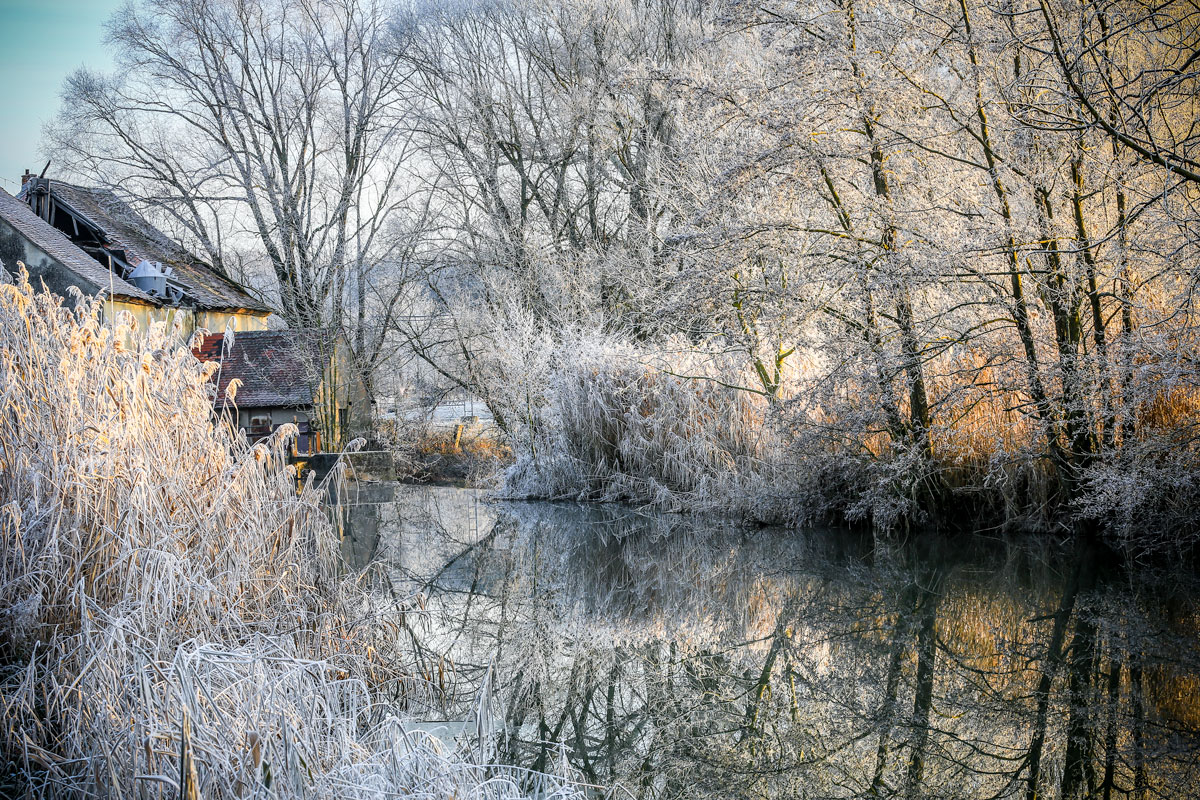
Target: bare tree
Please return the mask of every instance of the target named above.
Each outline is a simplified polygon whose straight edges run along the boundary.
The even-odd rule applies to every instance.
[[[404,90],[410,76],[389,6],[373,0],[314,0],[310,2],[161,0],[129,6],[110,21],[108,37],[117,54],[119,72],[110,78],[80,70],[66,82],[62,118],[53,131],[53,146],[69,167],[116,188],[172,221],[219,268],[226,268],[236,251],[267,268],[269,279],[250,278],[275,299],[289,323],[347,330],[366,375],[384,352],[378,332],[386,329],[403,293],[395,280],[426,210],[414,201],[407,173],[412,156]]]
[[[427,312],[402,329],[413,350],[444,378],[484,397],[501,419],[528,417],[523,393],[504,391],[504,384],[519,382],[519,358],[503,345],[512,330],[563,331],[577,325],[624,326],[652,316],[654,297],[642,295],[660,248],[657,226],[664,209],[656,175],[670,141],[670,108],[658,67],[683,57],[695,36],[694,10],[673,1],[551,4],[528,0],[419,8],[406,21],[412,40],[403,57],[412,70],[417,138],[425,165],[424,188],[440,215],[424,262]]]

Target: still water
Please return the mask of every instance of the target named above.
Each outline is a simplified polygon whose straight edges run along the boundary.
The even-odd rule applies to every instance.
[[[628,507],[486,502],[484,493],[466,489],[373,484],[358,487],[348,510],[344,555],[353,567],[371,566],[397,597],[415,598],[406,632],[420,653],[421,675],[439,689],[415,711],[449,738],[492,762],[539,770],[569,769],[600,796],[648,798],[993,798],[1200,798],[1200,625],[1196,575],[1182,568],[1128,570],[1074,544],[974,538],[883,543],[839,530],[748,530],[717,519],[641,513]]]

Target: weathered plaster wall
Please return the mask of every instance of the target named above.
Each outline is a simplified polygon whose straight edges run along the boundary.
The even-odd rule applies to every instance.
[[[180,341],[189,341],[198,328],[203,328],[211,332],[223,332],[228,326],[237,331],[265,330],[267,327],[266,316],[258,314],[209,311],[197,311],[185,308],[157,308],[120,300],[113,300],[105,302],[105,312],[111,320],[117,312],[126,311],[132,315],[140,328],[144,328],[155,322],[165,322],[169,330],[178,324],[180,331]]]

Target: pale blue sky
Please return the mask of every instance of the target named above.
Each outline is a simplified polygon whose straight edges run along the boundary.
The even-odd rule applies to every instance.
[[[59,95],[64,78],[79,66],[107,71],[112,69],[112,60],[103,42],[103,23],[123,4],[123,0],[0,0],[0,186],[11,193],[19,189],[19,177],[26,167],[38,173],[46,163],[41,146],[41,126],[57,113],[60,104]]]

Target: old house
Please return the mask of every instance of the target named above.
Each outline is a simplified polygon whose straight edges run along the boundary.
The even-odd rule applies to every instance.
[[[263,438],[284,423],[295,423],[301,431],[298,447],[303,453],[341,448],[351,438],[367,429],[370,422],[369,401],[360,375],[353,367],[344,337],[318,329],[239,332],[229,337],[222,333],[206,335],[194,353],[202,361],[220,360],[222,366],[215,376],[217,408],[236,417],[236,423],[252,439]],[[226,399],[229,387],[236,379],[232,402]]]
[[[112,192],[26,174],[17,197],[0,190],[0,263],[14,275],[22,262],[34,281],[70,301],[72,287],[87,296],[103,296],[105,317],[128,311],[142,327],[158,320],[180,326],[183,342],[191,341],[197,330],[218,332],[204,336],[194,354],[202,360],[219,360],[223,363],[215,378],[217,411],[232,414],[252,438],[260,438],[285,423],[295,422],[301,430],[300,447],[306,452],[337,448],[369,424],[369,405],[361,378],[351,363],[344,337],[315,330],[269,330],[270,308],[249,294],[245,289],[165,235]],[[237,379],[234,402],[226,400],[226,389]]]
[[[19,262],[25,264],[33,284],[43,283],[53,292],[69,299],[73,287],[89,297],[104,293],[109,300],[106,309],[127,310],[139,317],[149,317],[162,307],[161,301],[114,274],[78,247],[63,233],[36,215],[25,203],[0,188],[0,262],[11,274],[16,274]]]
[[[64,181],[27,175],[16,198],[0,190],[0,258],[8,270],[15,271],[17,259],[25,263],[33,279],[44,281],[48,289],[68,297],[67,287],[75,286],[88,295],[106,294],[106,312],[128,311],[142,325],[159,320],[180,325],[186,339],[196,330],[266,330],[271,310],[231,279],[169,238],[109,190],[80,187]]]

